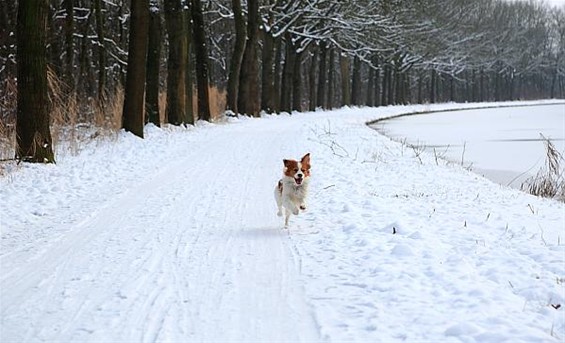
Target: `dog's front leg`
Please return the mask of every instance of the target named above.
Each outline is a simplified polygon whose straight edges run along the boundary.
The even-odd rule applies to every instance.
[[[306,201],[304,199],[300,204],[299,209],[303,211],[305,211],[307,207]]]

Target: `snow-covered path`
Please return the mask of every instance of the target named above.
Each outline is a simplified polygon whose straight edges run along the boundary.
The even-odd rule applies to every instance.
[[[481,342],[558,342],[565,337],[565,205],[556,201],[536,198],[495,184],[454,165],[393,142],[363,125],[368,120],[423,108],[416,106],[272,116],[187,129],[148,127],[145,141],[123,133],[115,140],[92,143],[76,157],[60,155],[57,166],[27,165],[0,181],[0,342],[159,342],[163,341],[248,342],[378,341]],[[291,219],[290,230],[282,230],[282,219],[277,217],[272,192],[282,170],[282,158],[301,156],[308,151],[312,154],[313,174],[309,211]]]
[[[4,338],[26,341],[41,339],[67,341],[87,340],[100,341],[148,341],[176,339],[216,341],[229,339],[246,341],[260,338],[266,340],[311,341],[319,338],[311,311],[305,302],[303,289],[298,279],[299,258],[289,243],[288,233],[280,229],[280,220],[273,215],[272,188],[283,162],[272,159],[272,147],[280,146],[284,138],[276,132],[281,126],[266,132],[262,126],[252,125],[245,128],[224,127],[201,140],[205,147],[198,146],[114,199],[95,209],[93,213],[72,222],[68,233],[49,248],[29,256],[25,250],[2,255],[2,313]],[[295,140],[296,147],[306,142]]]

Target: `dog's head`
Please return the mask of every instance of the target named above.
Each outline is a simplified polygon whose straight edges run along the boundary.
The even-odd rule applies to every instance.
[[[310,160],[310,153],[305,154],[300,161],[284,159],[283,161],[284,165],[284,174],[285,176],[293,179],[296,185],[302,185],[305,179],[310,176],[310,167],[311,169]]]

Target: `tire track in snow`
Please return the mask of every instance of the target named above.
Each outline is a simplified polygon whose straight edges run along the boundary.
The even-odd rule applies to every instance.
[[[305,302],[294,250],[274,213],[274,205],[264,199],[271,199],[272,186],[280,170],[278,160],[273,161],[274,170],[266,166],[282,137],[271,132],[252,132],[253,122],[244,128],[233,126],[217,129],[201,144],[209,144],[205,157],[195,147],[180,159],[79,223],[62,238],[56,247],[37,256],[36,263],[20,264],[17,270],[0,278],[2,290],[11,289],[1,295],[3,326],[15,329],[6,332],[4,337],[27,340],[128,340],[145,341],[194,339],[199,340],[272,340],[301,341],[318,339],[319,335],[309,307]],[[35,307],[35,311],[22,311],[26,306]]]

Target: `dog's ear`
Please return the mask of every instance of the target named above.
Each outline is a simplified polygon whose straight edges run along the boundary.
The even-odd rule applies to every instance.
[[[306,164],[309,165],[310,163],[310,153],[308,153],[302,157],[301,162],[302,164]]]
[[[288,167],[288,165],[291,161],[287,159],[283,159],[283,163],[285,167]]]

